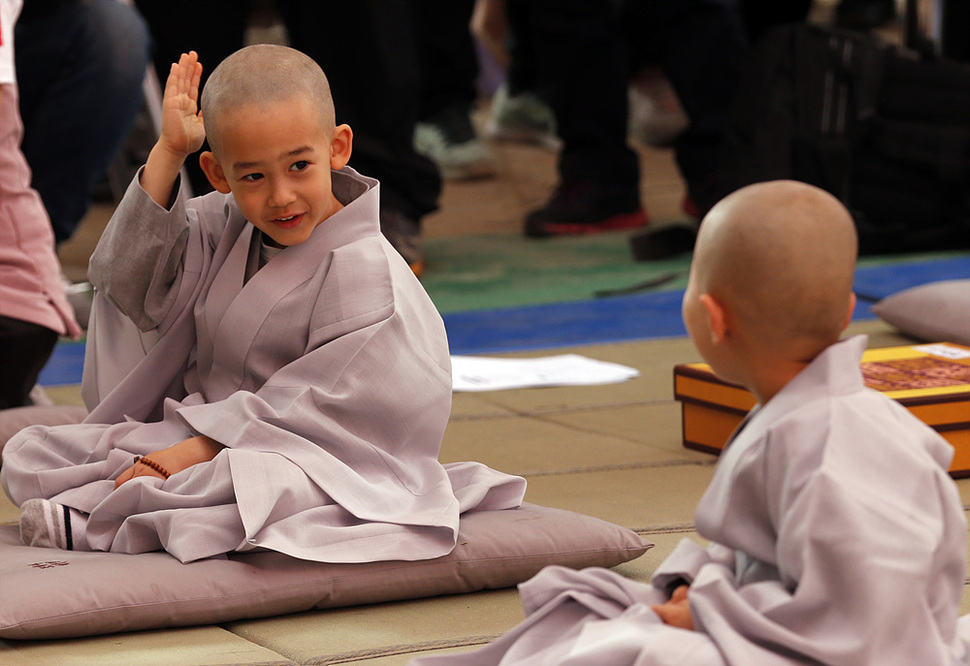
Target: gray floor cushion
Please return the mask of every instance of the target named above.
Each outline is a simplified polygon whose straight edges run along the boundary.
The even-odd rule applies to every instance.
[[[462,516],[457,547],[450,555],[433,560],[413,562],[396,561],[360,564],[325,564],[294,559],[275,552],[248,553],[184,564],[163,552],[136,555],[67,551],[22,546],[17,525],[0,526],[0,639],[50,639],[179,626],[207,624],[311,610],[510,587],[532,576],[548,563],[574,567],[613,566],[637,557],[653,546],[629,529],[573,512],[526,504],[517,510],[470,512]]]
[[[935,342],[950,342],[970,346],[970,279],[934,282],[904,290],[881,300],[872,307],[874,313],[906,334],[924,341]]]

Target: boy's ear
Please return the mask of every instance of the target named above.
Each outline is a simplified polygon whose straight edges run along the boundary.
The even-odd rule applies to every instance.
[[[218,191],[224,194],[228,194],[231,192],[228,181],[222,168],[214,154],[210,151],[205,151],[200,156],[200,165],[208,180],[213,187]]]
[[[706,312],[708,320],[708,327],[711,337],[711,341],[714,345],[723,342],[728,333],[728,314],[723,304],[710,294],[705,293],[700,295],[699,299]]]
[[[331,169],[336,170],[341,169],[348,164],[352,151],[353,133],[349,125],[345,124],[341,124],[336,127],[333,133],[331,144],[331,156],[330,163]]]
[[[851,291],[848,308],[845,319],[843,323],[842,330],[843,331],[848,327],[851,321],[855,308],[857,302],[857,298],[855,293]]]

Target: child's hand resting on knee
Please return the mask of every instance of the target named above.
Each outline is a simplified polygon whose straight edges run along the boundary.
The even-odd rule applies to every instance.
[[[683,585],[675,589],[669,601],[661,605],[654,605],[650,607],[660,618],[665,624],[676,627],[693,631],[694,627],[690,612],[688,597],[688,586]]]
[[[159,478],[165,478],[198,463],[210,461],[225,447],[204,435],[190,438],[170,447],[152,453],[139,459],[116,479],[115,490],[126,482],[137,476],[153,476]]]

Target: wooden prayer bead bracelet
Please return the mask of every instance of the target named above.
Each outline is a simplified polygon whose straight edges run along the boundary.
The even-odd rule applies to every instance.
[[[154,470],[160,474],[167,480],[171,475],[166,469],[156,462],[144,457],[136,456],[134,459],[134,463],[139,463],[148,467]]]

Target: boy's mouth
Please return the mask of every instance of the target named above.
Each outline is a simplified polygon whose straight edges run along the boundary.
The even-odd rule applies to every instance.
[[[281,228],[286,229],[290,229],[298,226],[303,217],[303,214],[293,214],[295,215],[286,216],[273,219],[272,222]]]

